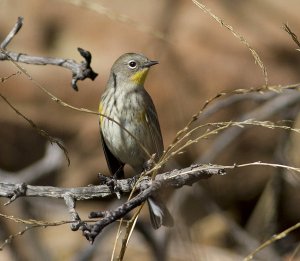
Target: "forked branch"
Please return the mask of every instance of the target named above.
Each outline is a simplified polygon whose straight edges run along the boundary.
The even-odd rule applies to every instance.
[[[97,235],[108,225],[123,217],[132,210],[146,201],[150,195],[164,187],[175,188],[179,188],[185,185],[191,185],[201,179],[208,178],[214,175],[224,175],[225,171],[222,167],[218,167],[205,165],[193,165],[186,168],[163,173],[156,176],[155,181],[148,177],[142,177],[136,184],[136,177],[122,180],[114,180],[114,185],[113,190],[110,185],[104,184],[97,186],[91,186],[76,188],[61,188],[46,186],[32,186],[24,184],[20,184],[0,183],[0,197],[6,197],[10,199],[7,203],[8,204],[20,197],[38,197],[59,198],[64,199],[67,205],[73,222],[71,230],[76,230],[81,229],[86,238],[92,243]],[[115,194],[115,191],[126,193],[131,191],[134,187],[140,193],[114,210],[95,212],[90,213],[90,218],[100,218],[95,224],[91,225],[81,221],[79,216],[74,209],[76,200],[84,200],[105,197]]]
[[[77,84],[78,80],[84,80],[87,78],[94,80],[98,74],[94,72],[91,66],[91,61],[92,57],[90,52],[81,48],[78,48],[79,53],[84,59],[81,63],[77,63],[75,60],[71,59],[59,58],[47,57],[33,56],[21,53],[13,52],[6,49],[8,45],[21,28],[23,24],[23,18],[19,17],[16,23],[10,32],[2,42],[0,45],[0,61],[10,60],[10,61],[36,65],[53,65],[62,67],[67,69],[72,72],[72,78],[71,85],[74,90],[78,91],[78,87]]]

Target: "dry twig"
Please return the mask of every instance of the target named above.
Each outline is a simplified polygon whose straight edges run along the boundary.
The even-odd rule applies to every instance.
[[[300,48],[300,43],[297,36],[290,28],[286,22],[283,26],[283,29],[290,35],[292,39],[299,48]],[[299,51],[300,49],[296,49]]]
[[[255,61],[261,69],[264,77],[265,82],[265,86],[269,85],[268,84],[268,79],[267,70],[265,66],[260,58],[258,54],[250,45],[242,35],[235,31],[231,25],[227,24],[220,18],[216,15],[204,5],[200,3],[200,2],[196,0],[192,0],[195,5],[199,7],[202,11],[209,14],[212,18],[216,20],[219,24],[227,29],[247,47],[251,53]]]
[[[93,212],[90,214],[90,218],[97,218],[101,217],[102,218],[93,225],[89,225],[82,221],[75,210],[75,200],[84,200],[109,196],[115,193],[108,185],[91,186],[78,188],[61,188],[46,186],[33,186],[22,184],[0,183],[0,197],[7,197],[11,199],[6,203],[8,204],[20,197],[37,197],[60,198],[64,199],[71,215],[72,227],[71,225],[72,230],[76,230],[81,229],[86,237],[91,242],[93,242],[96,236],[108,225],[123,217],[133,209],[145,202],[150,195],[163,187],[168,187],[179,188],[185,185],[191,185],[201,179],[209,177],[213,175],[222,175],[226,173],[222,167],[198,165],[193,165],[187,168],[179,170],[175,170],[158,175],[154,181],[144,176],[136,185],[136,178],[121,180],[117,180],[115,186],[118,191],[126,193],[131,191],[134,186],[140,193],[119,207],[115,210],[97,212]]]
[[[245,256],[244,261],[248,261],[253,259],[254,255],[261,251],[263,249],[270,245],[276,241],[281,239],[285,237],[290,233],[295,230],[300,228],[300,223],[298,223],[292,226],[280,233],[272,236],[269,240],[266,241],[262,244],[246,257]]]
[[[71,71],[72,73],[72,79],[71,84],[74,90],[78,91],[77,81],[84,80],[88,78],[92,80],[96,78],[98,74],[94,72],[91,66],[91,61],[92,57],[89,51],[87,51],[81,48],[78,48],[79,54],[85,59],[80,63],[76,63],[74,60],[70,59],[56,58],[46,57],[32,56],[25,54],[8,51],[6,49],[8,45],[21,28],[23,24],[23,18],[19,17],[16,23],[10,32],[0,45],[0,60],[5,61],[3,60],[8,60],[16,62],[38,65],[53,65],[63,67]]]

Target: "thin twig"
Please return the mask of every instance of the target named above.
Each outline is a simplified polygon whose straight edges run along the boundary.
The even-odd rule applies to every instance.
[[[22,72],[18,71],[14,73],[13,73],[8,76],[4,77],[0,77],[0,82],[3,83],[10,79],[11,78],[19,74],[22,74],[20,73]]]
[[[200,8],[203,12],[207,13],[222,26],[226,28],[227,29],[247,47],[251,53],[255,61],[255,63],[257,63],[261,69],[264,77],[265,82],[265,86],[269,85],[268,84],[268,79],[267,70],[261,59],[258,54],[250,45],[242,35],[235,31],[231,25],[225,23],[222,19],[217,16],[210,10],[204,5],[200,3],[200,2],[196,0],[192,0],[194,4]]]
[[[290,35],[292,39],[298,47],[300,47],[300,43],[296,34],[293,32],[292,31],[286,22],[283,26],[283,29]],[[297,50],[299,50],[298,48]]]
[[[247,119],[265,120],[269,118],[273,115],[275,115],[282,111],[285,108],[299,103],[300,99],[300,92],[294,92],[288,93],[282,95],[278,95],[275,93],[268,93],[273,95],[268,97],[274,97],[268,101],[260,106],[249,112],[241,116],[237,121],[243,121]],[[238,136],[244,132],[248,128],[231,128],[233,127],[227,129],[214,140],[212,144],[195,162],[200,162],[204,163],[209,162],[213,162],[216,157],[230,144],[235,141]],[[273,96],[276,95],[276,97]]]
[[[10,43],[13,38],[18,32],[21,28],[23,24],[23,19],[24,21],[23,17],[18,17],[16,24],[14,26],[10,32],[3,41],[0,45],[0,49],[6,49],[7,45]]]
[[[300,222],[292,226],[280,233],[271,237],[270,239],[266,241],[257,248],[251,253],[242,260],[244,261],[248,261],[253,259],[254,255],[261,251],[263,249],[267,247],[276,241],[277,241],[285,237],[290,233],[295,230],[300,228]]]
[[[296,84],[291,84],[283,86],[282,85],[278,85],[268,86],[269,87],[262,86],[257,88],[241,89],[237,89],[230,91],[224,91],[219,93],[215,96],[206,101],[205,102],[201,109],[191,117],[190,121],[186,124],[186,126],[179,131],[172,142],[167,148],[161,159],[163,161],[161,165],[165,163],[164,159],[168,158],[171,153],[173,153],[174,148],[177,147],[178,143],[182,140],[182,136],[186,134],[189,130],[192,124],[196,122],[207,107],[209,105],[213,102],[222,97],[230,95],[243,95],[253,93],[260,93],[262,94],[267,92],[268,91],[279,93],[283,92],[285,90],[298,90],[300,87],[300,83],[294,83]]]
[[[14,234],[9,236],[0,246],[0,251],[2,251],[4,247],[17,237],[22,235],[26,232],[32,229],[37,228],[43,228],[57,226],[68,224],[72,223],[74,221],[68,221],[70,220],[64,221],[51,221],[53,222],[38,220],[30,219],[28,220],[19,218],[12,216],[7,215],[0,213],[0,217],[10,220],[16,223],[20,223],[26,225],[26,227],[20,231]],[[93,222],[95,221],[87,220],[82,221],[85,222]]]
[[[54,143],[58,145],[61,150],[63,151],[68,163],[69,166],[70,164],[70,160],[68,156],[68,152],[67,150],[61,142],[57,139],[48,134],[47,132],[36,125],[32,120],[27,117],[22,113],[18,110],[17,110],[15,106],[14,106],[8,101],[6,97],[4,97],[0,92],[0,96],[15,112],[15,113],[22,117],[33,129],[37,131],[38,134],[50,141],[50,143]]]
[[[77,83],[78,80],[83,80],[86,78],[90,78],[93,80],[96,78],[97,74],[93,72],[90,67],[91,59],[91,54],[87,51],[83,50],[82,48],[78,48],[78,50],[83,57],[85,58],[86,62],[78,64],[73,60],[69,59],[56,58],[38,57],[22,54],[10,52],[0,48],[0,60],[8,60],[11,62],[25,75],[41,90],[49,96],[54,101],[65,107],[78,111],[94,114],[104,117],[113,122],[119,126],[130,136],[137,141],[139,145],[150,159],[151,156],[143,144],[121,124],[115,120],[101,113],[82,108],[78,108],[68,104],[64,102],[58,98],[45,88],[38,82],[21,66],[16,62],[30,63],[28,64],[44,65],[48,64],[60,66],[70,69],[73,73],[72,83],[72,87],[77,91],[78,90]],[[12,38],[17,32],[17,30],[12,30],[10,38]],[[15,27],[18,27],[19,23],[19,18]],[[66,152],[66,150],[63,151]]]
[[[136,140],[139,145],[149,158],[151,157],[150,153],[148,151],[142,143],[129,131],[120,123],[114,119],[99,112],[83,108],[79,108],[71,105],[63,101],[50,92],[37,81],[22,67],[14,61],[10,60],[22,73],[28,77],[28,79],[32,81],[37,87],[51,98],[54,102],[58,103],[62,106],[76,111],[97,115],[103,117],[113,122],[119,126],[122,129],[131,137],[135,140]]]
[[[144,204],[142,204],[137,210],[134,214],[129,222],[127,222],[126,231],[126,232],[122,240],[121,250],[120,251],[117,258],[115,259],[118,261],[122,261],[124,258],[127,247],[131,236],[133,232],[137,221],[140,213]],[[112,258],[114,257],[112,254]]]

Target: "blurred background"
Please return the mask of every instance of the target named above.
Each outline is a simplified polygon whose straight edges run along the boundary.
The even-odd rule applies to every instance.
[[[92,67],[99,75],[94,81],[88,80],[78,83],[79,93],[71,89],[71,72],[63,68],[51,66],[22,65],[33,79],[65,102],[77,107],[96,110],[113,62],[124,52],[137,52],[161,63],[152,69],[145,84],[156,105],[166,148],[171,143],[177,133],[208,100],[222,91],[263,86],[265,82],[263,74],[248,49],[226,29],[202,11],[191,1],[175,0],[155,1],[137,0],[127,1],[107,0],[103,1],[13,0],[0,0],[0,42],[4,39],[15,23],[18,16],[24,16],[24,26],[8,46],[7,50],[39,56],[46,56],[75,59],[79,63],[82,59],[77,51],[77,46],[89,50],[92,55]],[[150,228],[146,208],[133,235],[124,260],[241,260],[256,248],[259,244],[273,235],[299,222],[300,214],[300,195],[297,174],[266,167],[248,167],[231,171],[225,176],[215,177],[167,194],[168,205],[175,219],[175,229],[154,231]],[[71,161],[70,167],[60,150],[50,145],[0,98],[0,181],[67,187],[86,186],[90,184],[98,184],[97,173],[109,174],[99,140],[99,129],[97,116],[71,110],[54,102],[24,75],[19,74],[0,84],[0,91],[16,108],[40,127],[64,143]],[[291,0],[287,2],[278,0],[250,1],[206,1],[201,2],[241,34],[258,53],[267,69],[269,85],[285,85],[300,82],[300,53],[296,51],[297,47],[281,26],[287,22],[294,32],[300,36],[299,1]],[[232,164],[260,161],[299,166],[299,135],[284,131],[255,127],[241,129],[233,128],[194,145],[169,162],[168,169],[186,167],[193,163]],[[110,260],[117,228],[112,226],[104,231],[91,247],[80,232],[72,232],[67,224],[63,226],[32,230],[15,239],[0,252],[0,260]],[[277,121],[299,129],[299,91],[286,91],[281,93],[268,92],[226,97],[211,104],[195,124],[203,124],[209,122],[252,119]],[[62,200],[52,200],[43,198],[19,199],[5,208],[6,199],[0,198],[0,212],[22,218],[53,221],[69,219],[68,212]],[[255,256],[254,260],[300,260],[298,252],[300,231],[295,231]],[[87,218],[89,212],[117,207],[120,203],[114,198],[109,199],[78,202],[76,208],[82,219]],[[0,242],[22,230],[24,226],[2,218],[0,222]],[[6,77],[19,71],[11,62],[0,61],[0,78]]]

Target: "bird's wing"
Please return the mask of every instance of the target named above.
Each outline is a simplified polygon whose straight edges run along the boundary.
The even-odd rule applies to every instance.
[[[117,179],[121,179],[124,178],[124,169],[123,169],[125,164],[115,157],[111,152],[105,142],[101,129],[100,130],[100,137],[103,149],[105,156],[111,175],[117,178]]]
[[[161,157],[164,149],[162,136],[160,127],[156,110],[155,109],[153,102],[150,96],[151,95],[147,95],[149,100],[148,105],[146,108],[146,116],[145,114],[147,124],[149,129],[152,141],[154,145],[155,151],[151,152],[152,153],[156,153],[156,161]]]

